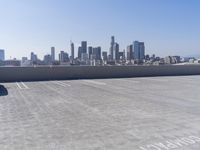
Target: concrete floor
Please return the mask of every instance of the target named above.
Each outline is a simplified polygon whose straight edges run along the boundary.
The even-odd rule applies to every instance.
[[[8,95],[0,96],[0,150],[169,150],[173,149],[182,150],[200,150],[200,76],[183,76],[181,77],[162,77],[140,78],[110,79],[86,80],[58,81],[6,83],[3,84],[8,91]]]

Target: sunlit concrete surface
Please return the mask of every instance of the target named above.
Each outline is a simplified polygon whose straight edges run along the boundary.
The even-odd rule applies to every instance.
[[[162,77],[140,78],[109,79],[87,80],[56,81],[38,82],[28,82],[6,83],[2,84],[7,89],[8,95],[0,95],[0,150],[169,150],[173,149],[182,150],[200,150],[200,76],[183,76],[181,77]]]

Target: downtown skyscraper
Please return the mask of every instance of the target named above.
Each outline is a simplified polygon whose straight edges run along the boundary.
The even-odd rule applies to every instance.
[[[93,52],[93,48],[94,47],[90,46],[89,45],[88,50],[89,59],[91,59]]]
[[[133,42],[134,50],[134,61],[135,59],[137,63],[142,63],[145,58],[145,47],[144,42],[135,41]]]
[[[74,43],[72,41],[70,44],[71,52],[70,60],[71,58],[73,61],[74,57]]]
[[[117,43],[115,43],[113,49],[113,59],[115,60],[119,60],[120,59],[119,56],[119,44]]]
[[[82,41],[81,43],[82,53],[87,53],[87,41]]]
[[[55,60],[55,47],[51,47],[51,62],[54,62]]]
[[[133,53],[134,55],[133,50],[133,45],[129,45],[128,47],[127,45],[127,60],[131,61],[133,58],[134,57]]]
[[[111,44],[109,52],[109,59],[112,60],[113,60],[114,54],[114,49],[115,41],[115,37],[113,35],[111,38]]]

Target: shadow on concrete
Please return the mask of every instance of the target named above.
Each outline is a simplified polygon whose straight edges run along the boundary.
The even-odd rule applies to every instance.
[[[8,90],[2,85],[0,85],[0,96],[7,96],[8,94]]]

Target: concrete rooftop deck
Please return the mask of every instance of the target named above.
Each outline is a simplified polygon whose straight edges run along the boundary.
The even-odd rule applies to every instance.
[[[200,76],[183,76],[179,77],[160,77],[138,78],[110,79],[85,80],[35,82],[2,83],[8,91],[8,95],[0,96],[0,150],[169,150],[173,149],[182,150],[200,150]]]

